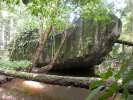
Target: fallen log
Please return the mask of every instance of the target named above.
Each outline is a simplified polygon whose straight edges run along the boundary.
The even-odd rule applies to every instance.
[[[43,74],[29,73],[25,72],[21,72],[10,70],[0,69],[0,74],[3,75],[10,76],[23,79],[35,81],[42,82],[48,84],[58,85],[63,86],[70,86],[82,88],[89,89],[91,84],[91,83],[96,82],[102,81],[102,79],[101,78],[91,77],[79,77],[63,76],[53,75]],[[128,92],[131,94],[133,94],[133,85],[131,84],[129,84],[128,88]],[[106,80],[108,81],[103,81],[104,91],[106,88],[107,87],[110,85],[104,85],[110,83],[110,80]],[[120,85],[121,84],[116,82],[116,84],[118,84],[120,88],[119,92],[121,93],[125,92],[123,90],[122,84]],[[115,82],[115,80],[111,80],[111,83]]]
[[[21,72],[10,70],[0,69],[0,73],[1,75],[5,75],[19,78],[29,80],[41,82],[49,84],[57,85],[66,86],[71,86],[83,88],[89,89],[90,84],[93,82],[99,81],[101,80],[100,78],[88,77],[79,77],[63,76],[53,75],[43,74],[29,73],[25,72]]]

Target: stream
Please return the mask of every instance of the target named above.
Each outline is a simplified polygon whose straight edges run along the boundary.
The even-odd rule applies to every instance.
[[[69,87],[55,85],[51,85],[38,82],[26,80],[20,79],[13,79],[13,80],[4,84],[0,85],[0,100],[85,100],[85,99],[87,96],[89,91],[86,89],[84,89],[72,87],[69,86]]]

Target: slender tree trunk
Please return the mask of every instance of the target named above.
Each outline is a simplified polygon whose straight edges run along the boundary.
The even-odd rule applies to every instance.
[[[49,28],[48,29],[48,30],[49,31],[45,30],[45,33],[43,29],[43,24],[41,24],[40,32],[41,32],[40,38],[38,43],[38,47],[37,47],[35,55],[32,61],[32,67],[35,67],[37,64],[41,55],[43,54],[44,47],[48,38],[48,37],[52,30],[52,26],[51,24]]]
[[[99,33],[99,26],[97,21],[93,24],[95,24],[95,28],[94,41],[93,42],[96,49],[98,48],[99,44],[98,37],[99,39],[98,35],[99,37],[98,33],[99,35],[98,31]]]
[[[122,53],[125,54],[125,46],[126,45],[122,44]]]
[[[132,19],[131,26],[131,30],[133,33],[133,0],[131,0],[130,4],[131,2],[131,9],[130,7],[131,11],[131,21]]]
[[[5,35],[4,37],[5,33],[5,23],[3,23],[2,28],[1,35],[2,33],[1,39],[2,37],[2,42],[3,44],[2,43],[3,47],[2,49],[5,49]]]
[[[58,58],[59,56],[59,54],[61,50],[62,49],[65,42],[67,38],[67,33],[65,32],[63,32],[63,38],[59,47],[56,52],[52,61],[51,60],[51,64],[54,64]]]
[[[51,62],[50,61],[50,65],[49,63],[48,65],[43,67],[38,70],[38,72],[46,72],[52,69],[54,65],[55,64],[57,59],[58,59],[59,55],[60,51],[61,53],[61,49],[62,49],[65,42],[67,38],[67,33],[65,32],[63,32],[63,38],[61,42],[59,47],[55,53],[55,54]]]

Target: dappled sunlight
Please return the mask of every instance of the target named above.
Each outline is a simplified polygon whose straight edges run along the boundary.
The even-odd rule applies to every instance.
[[[0,88],[0,92],[1,92],[5,89],[2,88]]]
[[[46,87],[41,84],[41,83],[33,81],[25,81],[21,84],[26,85],[29,87],[41,89]]]
[[[46,92],[50,90],[50,86],[48,85],[43,84],[38,82],[32,81],[23,81],[21,84],[22,89],[23,87],[24,92],[28,92],[30,94],[37,94],[42,92]]]
[[[4,11],[4,10],[0,13],[2,13],[2,17],[5,18],[9,16],[9,15],[8,11]]]
[[[133,42],[132,36],[133,38],[133,33],[131,32],[125,32],[127,33],[122,32],[124,33],[120,35],[120,39],[123,40],[131,42]]]
[[[44,84],[39,82],[31,81],[24,80],[18,79],[16,80],[11,81],[8,85],[8,83],[4,85],[2,85],[6,88],[11,89],[9,90],[14,90],[26,93],[34,95],[34,94],[38,94],[46,92],[50,90],[51,88],[50,87],[52,86]]]

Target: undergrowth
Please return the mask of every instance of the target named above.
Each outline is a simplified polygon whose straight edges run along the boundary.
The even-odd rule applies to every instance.
[[[5,59],[0,59],[0,68],[6,69],[10,69],[14,70],[14,69],[22,67],[20,68],[24,68],[31,64],[31,62],[26,60],[16,61],[11,61],[7,58]]]

